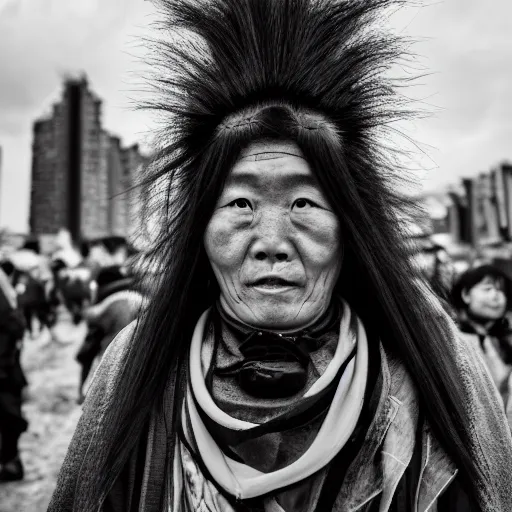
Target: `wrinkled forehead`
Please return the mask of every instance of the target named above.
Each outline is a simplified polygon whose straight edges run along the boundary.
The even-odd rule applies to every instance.
[[[305,160],[303,155],[299,147],[295,143],[286,141],[282,142],[257,141],[253,143],[243,150],[238,161],[251,162],[279,159],[288,156],[299,158]]]
[[[311,185],[318,189],[318,183],[308,163],[304,157],[299,147],[292,142],[255,142],[242,151],[239,159],[231,170],[226,184],[235,185],[241,184],[267,188],[285,188],[297,185]]]

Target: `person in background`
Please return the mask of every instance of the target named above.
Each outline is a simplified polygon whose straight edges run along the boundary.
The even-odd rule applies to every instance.
[[[122,267],[128,259],[135,252],[125,238],[121,237],[113,236],[103,238],[90,242],[87,247],[82,247],[82,255],[84,255],[87,266],[97,273],[102,268],[114,266]]]
[[[92,279],[92,271],[86,265],[80,264],[78,266],[70,267],[61,259],[56,259],[52,264],[52,270],[54,277],[54,288],[50,297],[50,302],[55,311],[59,303],[64,304],[72,316],[72,321],[76,326],[83,320],[83,310],[91,303],[91,294],[90,283]]]
[[[84,401],[84,387],[94,362],[97,358],[101,358],[103,353],[118,333],[131,322],[136,319],[143,302],[143,296],[135,288],[135,279],[126,269],[116,266],[111,266],[101,270],[97,278],[97,297],[94,305],[83,312],[87,323],[87,334],[76,358],[82,367],[79,388],[78,404]]]
[[[13,275],[12,279],[12,283],[18,295],[18,306],[24,314],[28,332],[33,339],[36,333],[33,330],[33,318],[37,317],[41,329],[46,326],[49,330],[53,324],[53,318],[51,314],[49,302],[46,299],[46,294],[44,284],[34,277],[28,272],[24,272],[16,270]]]
[[[15,302],[18,313],[23,315],[25,320],[25,329],[31,333],[26,311],[24,307],[24,292],[27,290],[18,281],[20,275],[24,274],[17,270],[11,261],[3,261],[0,266],[8,280],[10,285],[16,294],[16,298]],[[24,389],[28,384],[23,370],[21,364],[21,353],[24,335],[22,335],[17,343],[17,347],[15,359],[15,365],[11,375],[17,383],[20,389]]]
[[[434,292],[443,300],[448,300],[450,292],[454,282],[455,276],[455,269],[451,258],[445,248],[441,244],[433,243],[423,249],[423,254],[431,259],[431,264],[426,269],[426,276],[432,287]]]
[[[22,389],[26,383],[19,363],[20,343],[24,335],[25,325],[24,316],[17,306],[17,298],[16,293],[5,273],[0,268],[0,436],[1,440],[0,457],[0,481],[22,480],[24,473],[23,466],[19,454],[18,442],[21,435],[28,427],[28,423],[23,417],[21,409],[22,399]]]
[[[512,368],[512,329],[506,316],[511,303],[512,291],[512,283],[506,274],[492,265],[481,265],[463,272],[452,288],[452,302],[458,313],[458,325],[464,340],[479,351],[501,395],[506,409],[510,399],[510,379]]]
[[[84,266],[80,266],[66,270],[60,281],[60,288],[64,303],[71,314],[73,323],[77,326],[83,319],[83,312],[91,304],[91,289],[90,284],[92,280],[92,274],[90,269]]]
[[[410,239],[411,245],[411,252],[414,264],[418,267],[424,277],[431,287],[434,292],[442,301],[444,306],[449,307],[448,303],[451,289],[453,285],[455,277],[455,268],[452,260],[445,248],[433,240],[431,230],[419,226],[415,226]]]
[[[82,246],[82,255],[87,266],[91,270],[92,278],[89,285],[90,289],[91,302],[95,303],[98,293],[97,277],[102,270],[106,268],[114,268],[125,269],[127,273],[132,273],[134,269],[133,261],[138,260],[138,252],[129,244],[125,238],[117,236],[112,236],[94,240]]]
[[[64,273],[67,268],[66,263],[62,259],[58,258],[51,261],[49,268],[51,273],[51,285],[47,289],[47,299],[51,313],[51,316],[56,323],[57,316],[57,311],[59,306],[63,301],[62,295],[60,289],[60,284]]]

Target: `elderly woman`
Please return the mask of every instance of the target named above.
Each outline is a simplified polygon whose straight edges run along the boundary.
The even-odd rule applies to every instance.
[[[169,179],[169,207],[162,217],[162,238],[155,250],[164,270],[143,319],[125,329],[108,348],[85,402],[83,414],[70,447],[49,510],[91,512],[101,511],[190,512],[277,511],[281,512],[342,511],[512,510],[512,440],[498,395],[477,353],[458,342],[454,325],[412,270],[396,212],[400,205],[376,137],[395,112],[393,90],[383,73],[399,54],[399,42],[373,29],[371,23],[389,1],[281,0],[165,0],[159,3],[171,34],[161,48],[162,62],[170,71],[159,82],[170,94],[159,106],[170,112],[168,141],[155,180]]]

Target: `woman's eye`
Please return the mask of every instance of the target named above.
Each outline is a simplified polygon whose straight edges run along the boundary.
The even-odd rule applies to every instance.
[[[245,199],[241,198],[239,198],[229,203],[228,206],[237,208],[242,209],[252,208],[251,207],[251,205],[249,201]]]
[[[304,208],[316,206],[313,202],[307,199],[301,198],[299,199],[298,199],[294,202],[293,206],[300,209],[304,209]]]

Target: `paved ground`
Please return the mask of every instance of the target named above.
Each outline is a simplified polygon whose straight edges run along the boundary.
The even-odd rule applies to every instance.
[[[25,468],[26,477],[23,481],[5,484],[0,484],[0,512],[45,512],[53,490],[58,472],[80,414],[80,407],[76,403],[79,367],[74,358],[85,332],[85,325],[73,326],[67,314],[63,312],[54,331],[55,340],[51,341],[49,333],[44,331],[34,339],[26,338],[22,355],[22,363],[29,383],[26,400],[23,408],[25,416],[29,422],[29,430],[21,437],[21,455]]]

